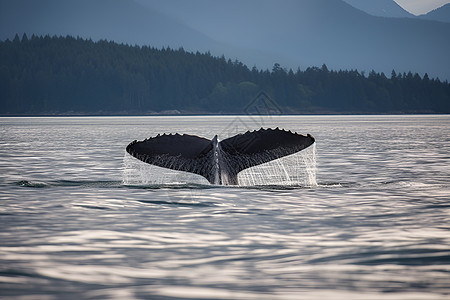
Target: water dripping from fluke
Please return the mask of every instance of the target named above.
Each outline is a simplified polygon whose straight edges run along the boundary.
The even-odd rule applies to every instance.
[[[193,135],[167,134],[160,135],[141,141],[134,141],[127,146],[123,162],[123,185],[182,185],[189,184],[212,185],[253,186],[290,186],[313,187],[317,186],[316,175],[316,152],[315,139],[310,135],[303,135],[280,129],[262,129],[241,134],[219,141],[217,135],[211,140]]]

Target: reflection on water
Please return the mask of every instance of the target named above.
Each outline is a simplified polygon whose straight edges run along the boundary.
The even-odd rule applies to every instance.
[[[180,131],[205,136],[227,126],[229,117],[145,118],[52,118],[0,119],[0,227],[0,296],[9,298],[68,299],[404,299],[448,299],[450,282],[449,180],[450,176],[450,118],[446,116],[293,117],[270,119],[269,124],[315,135],[317,143],[317,185],[218,186],[200,181],[186,183],[180,176],[177,184],[158,182],[123,183],[124,148],[130,140],[149,137],[156,133]]]

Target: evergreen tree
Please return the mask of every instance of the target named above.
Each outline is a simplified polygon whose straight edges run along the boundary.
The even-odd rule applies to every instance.
[[[286,70],[276,62],[271,70],[250,69],[239,61],[213,56],[209,53],[191,53],[181,48],[177,49],[131,46],[103,40],[97,42],[73,37],[28,36],[24,33],[21,38],[17,34],[13,40],[0,41],[0,114],[60,114],[65,113],[84,114],[115,113],[142,114],[174,109],[187,112],[240,113],[259,91],[265,90],[284,112],[301,113],[382,113],[415,112],[450,113],[450,85],[426,74],[421,78],[419,74],[392,72],[390,77],[372,70],[367,77],[356,70],[331,70],[324,64],[320,67],[310,67],[305,70]]]

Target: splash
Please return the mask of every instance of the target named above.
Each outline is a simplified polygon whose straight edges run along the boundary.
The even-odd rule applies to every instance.
[[[125,185],[164,185],[171,184],[175,185],[182,184],[202,184],[209,185],[209,182],[203,177],[199,175],[181,171],[177,171],[152,165],[143,162],[137,159],[125,152],[123,160],[122,179],[122,183]]]
[[[240,186],[288,185],[293,186],[315,187],[317,184],[316,178],[317,168],[316,164],[317,156],[316,143],[302,151],[256,166],[241,171],[238,175],[238,181]],[[123,160],[123,184],[128,185],[146,185],[189,184],[195,184],[210,185],[207,179],[199,175],[181,171],[177,171],[148,164],[141,161],[125,153]]]
[[[313,187],[317,186],[316,175],[317,171],[316,158],[317,156],[315,143],[304,150],[288,156],[260,165],[243,170],[237,175],[240,186],[277,185],[302,186],[309,187]]]

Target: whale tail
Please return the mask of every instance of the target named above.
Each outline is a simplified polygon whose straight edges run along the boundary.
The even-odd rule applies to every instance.
[[[141,141],[135,140],[127,146],[126,150],[129,154],[142,161],[156,166],[193,173],[203,176],[212,184],[238,185],[237,174],[243,170],[258,165],[301,151],[314,143],[315,139],[310,135],[303,135],[280,129],[262,129],[237,135],[219,142],[216,136],[211,140],[192,135],[182,134],[164,134]]]

